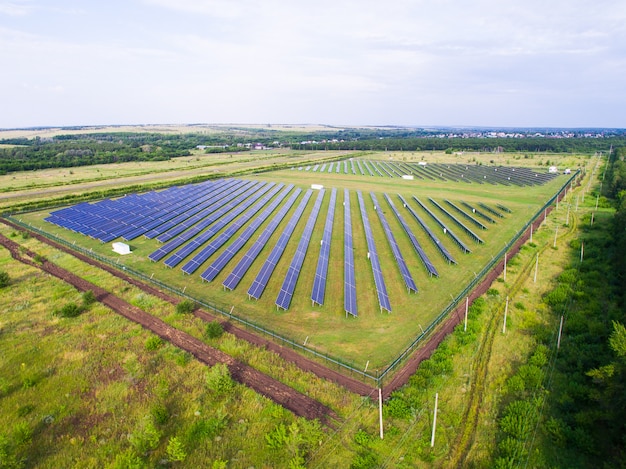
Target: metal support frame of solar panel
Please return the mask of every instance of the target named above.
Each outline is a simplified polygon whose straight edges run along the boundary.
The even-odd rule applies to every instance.
[[[249,249],[224,281],[223,285],[225,289],[234,290],[249,268],[275,231],[280,223],[296,201],[302,190],[297,188],[287,201],[276,214],[261,234]]]
[[[247,293],[249,298],[259,299],[267,285],[267,284],[289,241],[301,216],[304,211],[309,200],[312,194],[312,190],[308,189],[299,205],[286,226],[273,249],[261,268],[261,269],[249,288]]]
[[[211,191],[206,194],[198,201],[199,203],[189,207],[185,210],[179,211],[181,212],[163,224],[150,230],[143,235],[147,238],[152,239],[159,236],[183,222],[199,212],[205,209],[220,198],[221,194],[233,187],[242,182],[235,179],[230,179],[228,180],[219,180],[211,189]]]
[[[479,237],[471,230],[459,220],[451,213],[433,199],[429,197],[428,200],[447,216],[460,228],[469,236],[475,241],[481,245],[485,242]]]
[[[230,212],[209,229],[203,237],[208,240],[223,228],[227,228],[224,231],[200,251],[180,269],[187,274],[192,274],[256,214],[278,193],[284,184],[279,184],[273,188],[259,199],[251,208],[250,205],[255,202],[251,199]],[[237,218],[245,209],[247,211]],[[204,242],[200,239],[199,242]]]
[[[424,204],[416,197],[414,195],[413,198],[420,206],[423,210],[427,212],[436,223],[440,225],[446,235],[447,234],[464,253],[471,253],[471,250],[465,245],[461,239],[457,237],[451,229],[442,221]]]
[[[321,244],[311,296],[312,304],[323,305],[324,301],[330,252],[335,209],[337,189],[333,188],[332,190],[322,238]]]
[[[260,187],[254,192],[244,199],[240,200],[236,199],[227,204],[214,213],[211,217],[214,221],[206,230],[198,234],[194,237],[186,244],[164,261],[164,264],[169,267],[175,267],[197,249],[208,241],[244,211],[255,203],[276,184],[274,183],[268,183]],[[190,265],[185,273],[195,269]],[[204,261],[205,259],[198,258],[198,261]]]
[[[191,224],[185,227],[185,231],[159,248],[148,256],[150,260],[158,261],[186,242],[193,238],[204,229],[211,225],[219,217],[219,213],[222,208],[234,202],[238,203],[244,200],[253,193],[260,187],[260,183],[250,185],[246,184],[235,191],[225,196],[212,205],[207,209],[195,215],[185,222]]]
[[[321,189],[315,202],[306,224],[295,253],[293,257],[282,285],[275,302],[277,307],[286,310],[289,308],[295,288],[310,242],[311,237],[320,209],[325,192],[325,190]]]
[[[382,312],[383,309],[391,313],[391,308],[385,282],[382,273],[373,235],[367,214],[365,205],[361,191],[357,191],[357,195],[359,203],[361,215],[365,231],[368,248],[368,253],[376,288],[380,307]]]
[[[349,190],[344,188],[344,200],[343,204],[344,208],[344,308],[346,315],[350,314],[355,317],[358,316],[356,290],[353,241]]]
[[[240,235],[237,239],[232,242],[226,249],[201,275],[202,280],[210,282],[218,275],[225,266],[247,242],[261,225],[282,202],[287,195],[290,193],[294,186],[290,184],[265,208],[263,212],[250,223]],[[293,196],[294,202],[297,195]]]
[[[439,276],[436,267],[432,263],[423,249],[421,245],[413,233],[411,229],[395,206],[390,197],[385,192],[384,196],[395,215],[398,221],[399,221],[410,240],[415,250],[430,276]]]
[[[478,205],[489,212],[496,216],[500,218],[504,218],[504,215],[492,208],[481,202],[478,202]]]
[[[513,211],[499,203],[494,204],[500,209],[510,214],[511,213]]]
[[[468,203],[464,201],[459,202],[473,213],[490,223],[495,225],[496,221],[495,220],[479,210]]]
[[[382,225],[388,242],[392,250],[395,259],[406,286],[409,293],[412,291],[417,293],[418,289],[405,261],[401,251],[393,233],[376,197],[374,193],[370,191],[370,196],[374,204],[374,209],[377,214]]]
[[[444,199],[444,202],[451,207],[458,213],[476,226],[483,230],[487,230],[487,227],[478,220],[473,217],[467,213],[451,201],[447,199]]]
[[[182,233],[191,227],[200,222],[207,217],[234,198],[255,185],[255,181],[242,181],[236,180],[234,185],[230,185],[227,190],[222,190],[210,199],[206,201],[206,206],[201,210],[195,213],[155,238],[161,242],[166,242]]]

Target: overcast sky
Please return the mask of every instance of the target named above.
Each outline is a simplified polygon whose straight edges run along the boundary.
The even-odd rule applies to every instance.
[[[182,123],[226,123],[366,125],[454,125],[481,126],[626,127],[626,0],[262,0],[0,0],[0,128],[68,125]]]

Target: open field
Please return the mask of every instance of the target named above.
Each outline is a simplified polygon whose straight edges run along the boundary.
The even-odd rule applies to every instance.
[[[419,335],[433,320],[463,289],[470,279],[485,266],[567,180],[562,176],[545,185],[527,188],[432,181],[410,181],[339,174],[324,174],[290,170],[283,170],[247,178],[255,180],[290,183],[295,181],[299,187],[306,188],[312,183],[323,183],[326,188],[350,189],[359,310],[359,318],[347,318],[343,310],[343,216],[341,208],[342,193],[338,197],[333,236],[326,302],[323,307],[311,307],[310,294],[329,197],[325,198],[289,311],[277,311],[274,301],[297,245],[294,241],[290,242],[261,300],[249,300],[245,292],[281,232],[279,227],[237,289],[231,292],[221,289],[221,282],[245,252],[245,247],[210,285],[201,281],[198,275],[203,269],[191,276],[183,275],[179,268],[167,269],[148,260],[147,256],[158,247],[157,241],[139,238],[132,241],[133,255],[119,259],[119,265],[129,267],[177,288],[194,297],[215,305],[226,312],[233,308],[235,314],[301,343],[321,353],[338,357],[358,368],[364,368],[369,360],[369,369],[374,373],[382,369]],[[411,272],[420,290],[419,294],[408,294],[398,270],[369,197],[368,191],[374,191],[384,207],[382,193],[388,193],[393,198],[400,192],[409,200],[413,194],[423,200],[432,197],[440,202],[445,198],[455,201],[502,203],[514,212],[492,227],[478,233],[486,242],[479,246],[455,228],[454,230],[474,252],[464,255],[452,242],[437,231],[442,241],[457,260],[459,266],[445,263],[436,249],[424,236],[416,222],[405,212],[403,216],[419,239],[424,249],[440,271],[440,278],[428,277],[400,225],[388,207],[384,210]],[[393,310],[392,314],[381,314],[378,307],[355,190],[363,192]],[[111,259],[110,246],[69,232],[42,221],[48,212],[20,215],[22,220]],[[298,240],[313,203],[309,203],[292,239]],[[223,246],[211,259],[215,258],[227,247]],[[402,207],[396,198],[396,207]]]

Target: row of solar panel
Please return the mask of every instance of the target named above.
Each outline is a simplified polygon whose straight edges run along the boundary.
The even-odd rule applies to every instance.
[[[317,172],[339,173],[368,176],[395,177],[411,176],[421,179],[462,182],[483,184],[484,183],[523,186],[541,185],[553,179],[558,174],[552,173],[539,173],[529,168],[517,167],[518,168],[500,166],[496,167],[477,165],[449,164],[435,163],[427,164],[386,161],[351,159],[350,160],[312,165],[298,168],[298,170]]]
[[[212,281],[277,207],[294,187],[290,185],[276,197],[284,186],[271,183],[254,183],[250,181],[226,180],[192,187],[185,191],[180,188],[142,196],[132,195],[117,200],[94,204],[82,204],[56,212],[47,220],[71,229],[76,224],[87,226],[86,219],[111,220],[113,213],[135,216],[141,207],[145,210],[141,219],[147,222],[142,226],[134,226],[135,231],[157,230],[154,220],[166,226],[175,218],[188,229],[148,257],[158,261],[188,240],[186,245],[167,259],[164,264],[174,267],[223,230],[221,234],[196,254],[181,269],[186,273],[193,273],[225,244],[269,202],[275,199],[214,262],[200,276],[205,280]],[[279,307],[288,309],[324,194],[321,190],[276,302]],[[311,195],[309,190],[249,290],[250,297],[260,297],[302,214]],[[336,190],[332,190],[311,299],[314,303],[323,304],[336,196]],[[349,195],[347,189],[344,193],[345,219],[345,279],[344,284],[346,313],[357,315]],[[299,190],[291,197],[224,283],[225,288],[234,289],[298,196]],[[381,309],[391,311],[390,305],[362,195],[358,192],[359,203],[367,240],[370,258]],[[408,290],[417,292],[417,288],[377,199],[372,192],[373,204]],[[439,274],[387,194],[386,199],[410,240],[419,257],[431,276]],[[450,263],[454,261],[434,235],[401,196],[398,197],[420,223]],[[415,198],[418,203],[452,236],[454,236],[437,217]],[[177,225],[161,233],[181,232]],[[482,203],[483,208],[498,213]],[[434,200],[430,199],[433,204],[443,210]],[[159,209],[164,210],[165,214],[158,214]],[[196,196],[196,203],[189,201]],[[76,216],[70,223],[70,215]]]

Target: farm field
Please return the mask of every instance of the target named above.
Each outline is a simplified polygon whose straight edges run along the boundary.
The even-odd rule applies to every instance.
[[[542,185],[524,187],[460,182],[434,179],[415,180],[299,170],[295,168],[242,177],[245,181],[293,184],[305,192],[312,184],[322,184],[326,189],[291,304],[287,310],[277,309],[275,302],[312,208],[317,191],[308,203],[264,292],[258,300],[250,299],[246,293],[298,203],[291,208],[243,278],[239,286],[231,291],[223,288],[222,283],[268,223],[267,219],[251,239],[211,282],[203,282],[199,274],[226,249],[239,232],[219,249],[194,273],[187,275],[180,271],[181,264],[170,269],[161,262],[152,261],[147,257],[162,245],[155,240],[139,237],[129,242],[133,251],[132,255],[121,257],[111,252],[111,245],[66,230],[44,221],[50,212],[24,214],[17,217],[25,222],[118,263],[121,268],[128,267],[176,288],[191,296],[276,332],[315,351],[335,357],[360,369],[368,367],[373,374],[383,369],[418,336],[465,287],[506,245],[527,222],[567,182],[567,176],[560,175]],[[471,228],[485,243],[478,244],[441,213],[436,213],[473,252],[464,254],[442,231],[414,200],[413,195],[428,204],[431,197],[443,206],[448,199],[459,207],[463,201],[477,207],[480,202],[496,209],[496,203],[507,207],[512,213],[502,212],[496,223],[485,223],[487,229]],[[344,188],[349,192],[354,245],[354,258],[358,317],[348,316],[344,310],[343,276]],[[312,305],[310,296],[332,188],[337,190],[326,294],[324,305]],[[358,190],[362,193],[391,305],[391,313],[381,312],[370,265],[364,227],[357,198]],[[419,291],[408,293],[369,193],[374,192]],[[384,194],[389,195],[439,273],[439,278],[429,276],[402,227],[385,199]],[[458,263],[448,264],[410,213],[403,206],[396,194],[401,194],[428,224]],[[454,162],[462,158],[472,159],[477,156],[442,155]],[[413,154],[407,159],[420,161],[425,155]],[[535,168],[538,172],[547,173],[547,169]],[[434,205],[429,205],[430,210],[437,211]],[[216,236],[224,232],[226,225]]]

